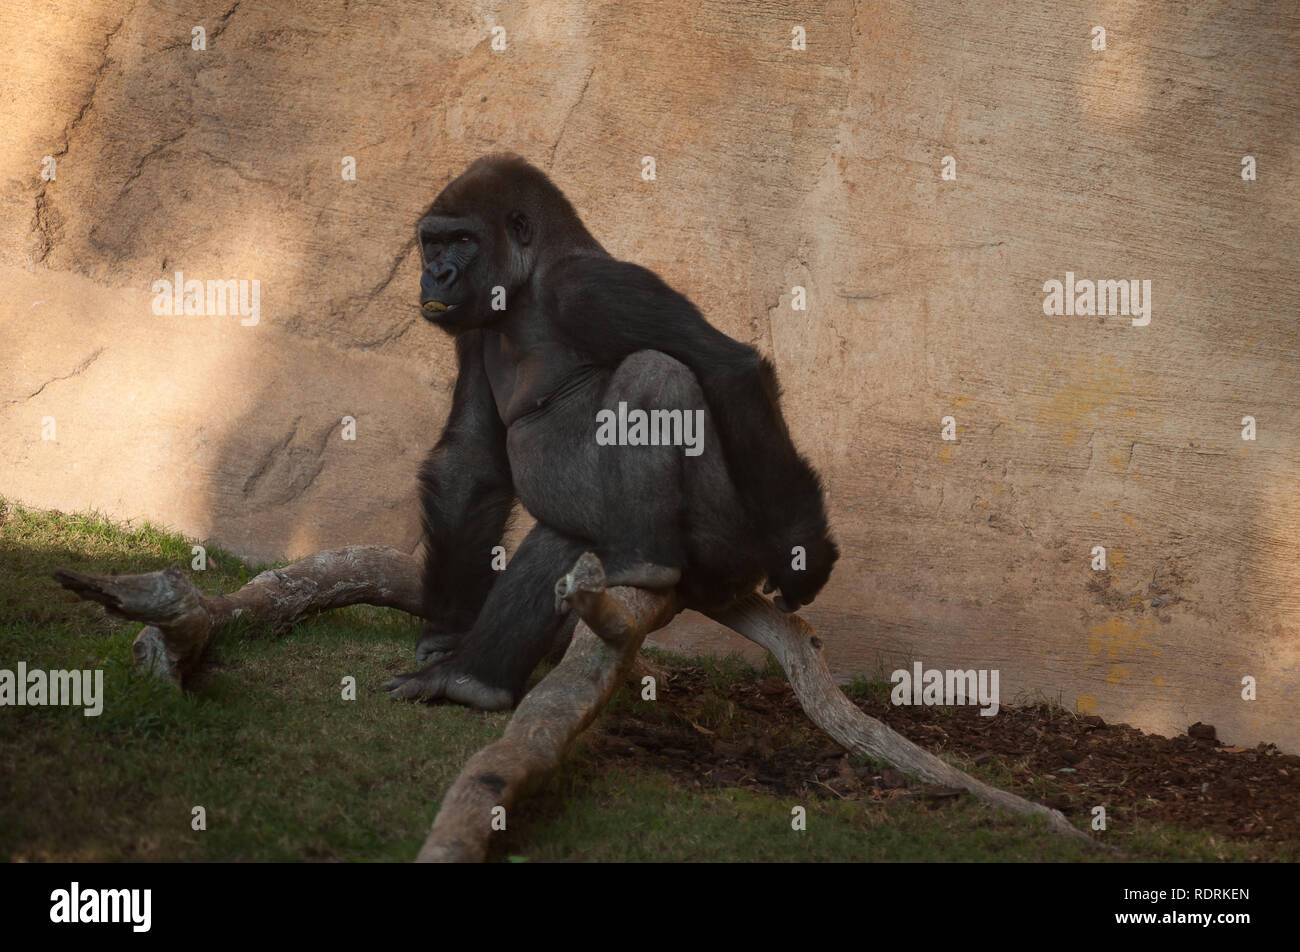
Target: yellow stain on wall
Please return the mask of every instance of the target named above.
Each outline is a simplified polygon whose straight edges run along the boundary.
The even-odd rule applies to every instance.
[[[1108,462],[1118,471],[1123,471],[1127,468],[1129,457],[1129,453],[1118,452],[1108,457]]]
[[[1121,518],[1135,531],[1139,531],[1138,526],[1134,517],[1126,513],[1121,513]]]
[[[1152,679],[1152,684],[1157,687],[1162,687],[1166,685],[1166,681],[1163,677],[1157,676]]]
[[[1090,417],[1105,409],[1112,409],[1132,392],[1132,373],[1113,358],[1106,358],[1094,364],[1077,368],[1065,385],[1051,395],[1046,404],[1038,409],[1036,421],[1045,426],[1060,428],[1062,441],[1069,445],[1075,445],[1084,429],[1090,429],[1095,423]]]
[[[1106,679],[1107,684],[1117,685],[1122,683],[1131,677],[1129,669],[1121,665],[1114,665],[1108,673]]]
[[[1154,619],[1140,619],[1133,625],[1118,617],[1113,617],[1107,621],[1090,628],[1087,638],[1090,655],[1094,658],[1098,658],[1104,653],[1107,660],[1116,661],[1136,655],[1140,651],[1154,655],[1159,653],[1147,640],[1154,627]]]
[[[1090,694],[1081,694],[1076,696],[1076,708],[1078,712],[1087,715],[1094,714],[1097,702],[1097,696]]]
[[[1116,546],[1107,550],[1107,563],[1112,568],[1119,568],[1127,565],[1127,560],[1124,551],[1121,547]]]
[[[951,462],[952,456],[952,446],[944,446],[938,457],[941,462]]]

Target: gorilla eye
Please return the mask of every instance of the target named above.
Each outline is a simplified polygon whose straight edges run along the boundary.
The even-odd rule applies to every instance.
[[[458,242],[468,242],[471,240],[471,236],[465,233],[461,233],[456,236],[455,239]]]

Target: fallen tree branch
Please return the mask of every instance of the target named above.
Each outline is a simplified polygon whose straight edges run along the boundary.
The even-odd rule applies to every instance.
[[[632,669],[646,634],[667,624],[680,608],[675,596],[627,587],[604,588],[604,576],[598,558],[587,552],[557,587],[582,619],[561,662],[522,699],[501,739],[474,754],[446,794],[431,830],[417,857],[417,862],[480,862],[486,859],[495,806],[508,812],[515,801],[533,784],[558,767],[573,740],[593,721]]]
[[[421,613],[421,577],[418,558],[388,547],[357,545],[317,553],[280,568],[262,572],[231,595],[204,596],[181,568],[174,564],[162,571],[124,576],[95,575],[59,568],[52,573],[55,580],[84,599],[100,602],[114,615],[147,623],[134,640],[132,651],[138,668],[179,685],[195,668],[218,631],[239,618],[258,626],[280,631],[310,614],[358,603],[396,608],[417,615]]]
[[[510,807],[531,784],[556,767],[576,736],[587,727],[634,668],[638,651],[646,635],[666,625],[682,607],[675,594],[622,587],[607,589],[599,560],[587,553],[557,585],[557,598],[573,607],[581,620],[560,663],[523,699],[501,739],[473,756],[447,794],[419,857],[419,861],[483,860],[490,837],[492,807]],[[395,608],[420,616],[421,566],[416,557],[384,546],[351,546],[319,553],[259,574],[234,594],[204,596],[179,566],[141,575],[103,576],[58,569],[53,578],[83,598],[100,602],[113,614],[147,623],[132,645],[137,666],[179,685],[194,670],[216,634],[239,618],[276,631],[319,611],[361,603]],[[782,614],[770,601],[755,593],[707,615],[772,652],[781,665],[808,716],[847,750],[882,760],[926,780],[965,790],[989,805],[1019,813],[1043,816],[1052,831],[1094,844],[1098,842],[1068,822],[1060,812],[983,783],[920,748],[858,708],[839,690],[822,656],[820,639],[799,616]]]
[[[706,612],[710,617],[768,650],[778,660],[807,716],[843,747],[854,753],[886,761],[899,769],[934,783],[966,790],[984,803],[1013,812],[1044,817],[1050,830],[1094,845],[1098,842],[1069,822],[1059,811],[985,784],[926,751],[858,708],[838,687],[824,659],[820,638],[800,616],[781,613],[769,600],[755,593],[738,600],[724,609]]]

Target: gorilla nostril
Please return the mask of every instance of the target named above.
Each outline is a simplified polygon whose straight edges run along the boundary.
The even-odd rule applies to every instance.
[[[441,285],[448,285],[455,281],[458,274],[457,269],[453,266],[447,265],[435,275],[435,281]]]

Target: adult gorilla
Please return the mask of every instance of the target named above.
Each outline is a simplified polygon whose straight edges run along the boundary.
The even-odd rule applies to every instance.
[[[602,558],[609,583],[660,589],[676,585],[687,605],[721,604],[751,590],[764,576],[786,612],[810,602],[826,581],[839,552],[830,538],[819,477],[795,449],[780,410],[778,386],[771,363],[709,325],[691,302],[646,268],[613,259],[590,234],[562,192],[540,171],[514,155],[482,158],[444,189],[417,225],[422,258],[421,305],[426,318],[455,337],[459,370],[449,420],[420,473],[427,552],[423,628],[416,657],[426,666],[384,685],[397,698],[447,699],[482,709],[504,709],[518,702],[530,672],[563,633],[568,605],[556,605],[555,584],[587,549]],[[623,410],[668,410],[703,423],[703,451],[691,456],[679,445],[603,445],[597,440],[598,413]],[[538,521],[499,579],[490,565],[516,497]]]

